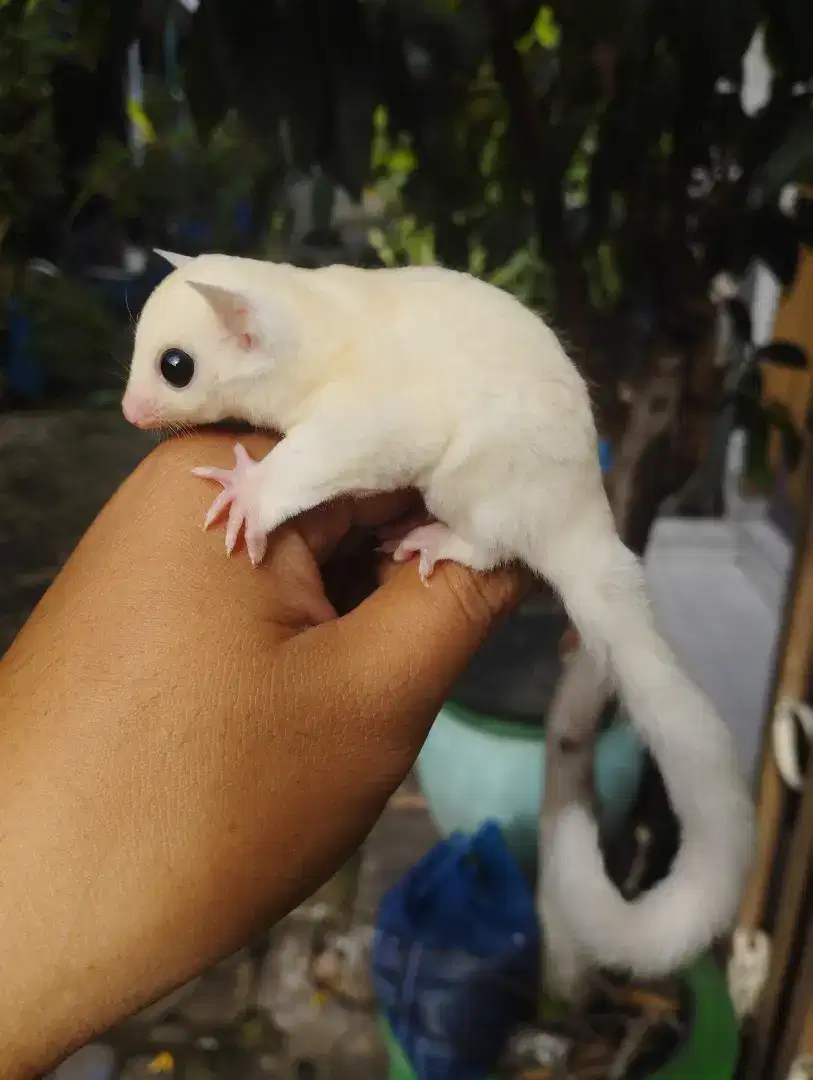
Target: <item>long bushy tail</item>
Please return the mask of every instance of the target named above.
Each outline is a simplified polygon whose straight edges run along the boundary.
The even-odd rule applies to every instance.
[[[651,621],[641,565],[605,521],[592,521],[589,529],[580,528],[563,547],[559,536],[555,550],[548,549],[535,566],[557,589],[583,641],[598,662],[608,664],[631,721],[654,755],[682,831],[682,844],[667,878],[640,897],[626,902],[607,877],[599,847],[597,825],[587,809],[572,804],[558,816],[545,857],[545,873],[580,950],[598,966],[628,970],[643,977],[660,977],[682,968],[730,928],[735,917],[753,849],[754,808],[740,768],[731,734],[705,695],[687,677]]]

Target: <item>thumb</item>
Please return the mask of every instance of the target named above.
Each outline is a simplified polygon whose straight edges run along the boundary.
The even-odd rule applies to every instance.
[[[368,725],[370,736],[387,741],[414,759],[430,726],[460,675],[495,624],[515,607],[532,582],[529,573],[515,567],[480,575],[452,563],[439,564],[426,585],[419,578],[416,562],[405,565],[348,615],[308,631],[296,640],[302,646],[307,638],[321,638],[318,645],[312,639],[309,657],[310,679],[352,712],[358,723]]]

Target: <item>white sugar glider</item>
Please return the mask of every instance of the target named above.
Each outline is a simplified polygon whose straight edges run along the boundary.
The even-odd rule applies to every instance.
[[[226,545],[230,553],[243,526],[251,562],[262,561],[268,533],[295,515],[342,494],[418,488],[437,523],[411,530],[393,553],[398,562],[417,554],[424,581],[438,560],[451,560],[481,571],[519,558],[557,590],[586,647],[613,678],[634,725],[654,753],[682,828],[682,845],[668,877],[632,903],[623,899],[605,874],[596,824],[587,811],[574,805],[560,813],[546,857],[548,882],[583,954],[596,964],[651,978],[673,972],[689,962],[732,926],[752,854],[755,815],[729,732],[704,694],[689,680],[652,623],[640,564],[617,535],[600,472],[596,429],[586,385],[549,326],[507,293],[464,273],[433,267],[365,270],[341,265],[310,270],[217,254],[190,257],[159,251],[176,269],[150,294],[137,327],[132,365],[122,407],[130,422],[145,428],[239,420],[280,431],[286,437],[259,462],[238,445],[234,470],[198,468],[195,474],[223,485],[207,516],[207,525],[229,508]]]

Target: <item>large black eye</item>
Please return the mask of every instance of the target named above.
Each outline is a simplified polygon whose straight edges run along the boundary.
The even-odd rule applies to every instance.
[[[159,366],[162,376],[169,385],[175,388],[184,388],[191,382],[195,371],[195,362],[187,353],[179,349],[168,349],[161,357]]]

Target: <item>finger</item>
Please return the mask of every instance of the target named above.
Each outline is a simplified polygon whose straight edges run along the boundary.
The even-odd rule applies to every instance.
[[[113,532],[125,530],[133,543],[150,551],[158,566],[150,568],[151,585],[166,607],[178,593],[196,598],[201,621],[210,620],[213,611],[235,620],[243,628],[261,624],[268,640],[286,640],[304,628],[336,617],[336,610],[325,596],[318,565],[293,522],[273,533],[263,564],[254,569],[241,543],[230,560],[224,555],[224,530],[206,534],[199,527],[212,496],[207,484],[189,474],[198,461],[209,459],[218,468],[234,459],[234,439],[227,433],[208,431],[161,443],[126,482],[103,521],[111,522]],[[274,441],[265,435],[244,436],[245,447],[256,461],[273,449]],[[132,518],[125,527],[120,520],[128,511]],[[236,532],[241,532],[242,523],[237,521]]]
[[[340,707],[375,729],[375,737],[388,739],[402,762],[417,753],[431,723],[460,675],[497,621],[513,609],[532,582],[529,574],[515,567],[480,575],[453,564],[440,564],[426,586],[420,580],[414,563],[399,570],[353,611],[331,623],[309,630],[288,644],[293,666],[304,665],[310,672],[311,685],[324,686],[333,700],[325,702],[325,709],[335,709],[337,692],[342,698]]]
[[[377,529],[401,520],[422,519],[425,515],[422,498],[416,490],[410,489],[353,500],[353,523],[369,529]]]
[[[407,490],[360,498],[346,497],[316,508],[297,518],[296,527],[307,543],[318,563],[322,565],[335,553],[338,546],[352,527],[357,526],[364,529],[374,529],[386,522],[391,522],[411,510],[419,496],[413,491]]]
[[[376,530],[379,537],[382,541],[382,550],[388,549],[391,544],[397,546],[404,537],[415,528],[428,524],[434,519],[424,508],[420,508],[414,513],[402,516],[396,521],[383,523]]]

